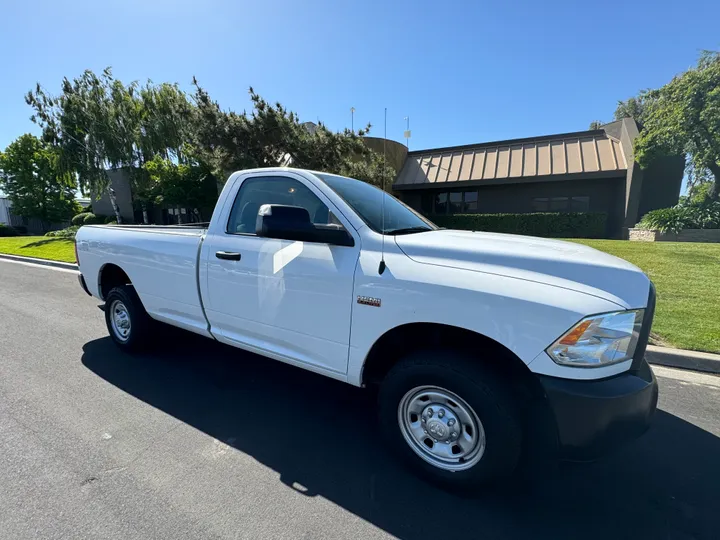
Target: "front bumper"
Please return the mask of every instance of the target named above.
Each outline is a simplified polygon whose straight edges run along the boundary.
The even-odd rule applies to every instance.
[[[591,459],[627,441],[639,436],[647,430],[657,406],[658,388],[656,378],[644,357],[654,316],[656,297],[655,288],[651,281],[645,315],[631,366],[628,371],[609,378],[597,380],[578,380],[539,376],[556,422],[559,448],[561,456],[573,459]]]
[[[623,443],[639,436],[647,430],[657,406],[658,388],[656,379],[647,362],[643,360],[637,369],[606,379],[592,381],[569,380],[540,375],[540,381],[544,389],[555,419],[560,455],[570,459],[592,459]]]

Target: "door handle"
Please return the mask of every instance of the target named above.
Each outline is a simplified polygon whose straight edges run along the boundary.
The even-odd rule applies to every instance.
[[[227,260],[240,261],[241,259],[241,254],[239,253],[233,252],[217,251],[215,255],[219,259]]]

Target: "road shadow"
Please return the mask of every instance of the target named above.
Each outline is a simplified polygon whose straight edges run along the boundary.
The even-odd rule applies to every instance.
[[[307,495],[324,497],[391,534],[404,539],[451,538],[513,539],[528,538],[662,538],[666,539],[717,538],[720,523],[720,439],[668,413],[659,410],[650,431],[642,438],[597,464],[564,464],[542,478],[470,499],[443,492],[414,477],[387,455],[376,428],[374,399],[369,392],[195,336],[169,330],[172,334],[156,352],[132,356],[120,352],[107,337],[89,342],[83,348],[82,363],[100,377],[133,396],[251,456],[279,473],[282,483]],[[247,415],[248,404],[262,404],[263,415]]]

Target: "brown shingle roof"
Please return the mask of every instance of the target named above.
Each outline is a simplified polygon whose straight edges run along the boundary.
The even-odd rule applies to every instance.
[[[566,175],[578,173],[613,172],[627,169],[627,163],[619,141],[603,132],[598,130],[536,139],[526,139],[414,152],[409,155],[394,186],[399,187],[412,185],[445,183],[537,177],[547,175]]]

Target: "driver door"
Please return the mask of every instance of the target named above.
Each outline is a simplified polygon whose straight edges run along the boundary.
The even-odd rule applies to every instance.
[[[359,238],[353,228],[329,209],[331,204],[314,185],[299,175],[273,173],[242,178],[223,232],[211,236],[205,241],[211,243],[207,250],[207,287],[206,312],[214,333],[220,340],[288,362],[319,371],[346,374],[349,345],[354,273],[360,250]],[[346,228],[356,241],[353,247],[259,237],[254,233],[258,210],[264,204],[280,204],[304,207],[315,224],[338,224]]]

